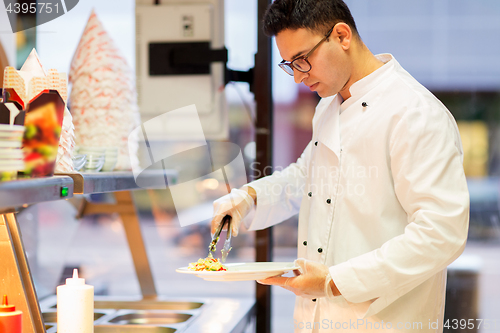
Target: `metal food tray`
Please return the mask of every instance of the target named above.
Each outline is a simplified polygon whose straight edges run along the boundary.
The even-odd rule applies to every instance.
[[[94,302],[94,333],[126,333],[130,332],[159,333],[177,333],[184,332],[191,323],[198,317],[205,307],[210,304],[210,300],[158,299],[121,298],[106,296],[96,296]],[[57,299],[55,295],[47,298],[40,302],[43,317],[47,333],[57,333],[57,314],[56,303]]]

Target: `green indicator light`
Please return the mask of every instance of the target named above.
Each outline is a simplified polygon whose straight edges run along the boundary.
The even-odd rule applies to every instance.
[[[61,190],[61,197],[67,197],[69,193],[69,191],[68,187],[62,187]]]

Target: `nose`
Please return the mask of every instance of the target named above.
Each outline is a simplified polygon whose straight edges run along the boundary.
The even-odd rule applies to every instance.
[[[299,70],[295,69],[294,70],[294,81],[298,84],[299,84],[310,74],[301,72]]]

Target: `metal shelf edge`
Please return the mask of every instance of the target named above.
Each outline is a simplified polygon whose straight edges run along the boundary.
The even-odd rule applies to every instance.
[[[62,176],[54,176],[53,177],[26,179],[22,179],[4,182],[0,182],[0,213],[11,212],[17,208],[23,206],[36,203],[66,199],[73,197],[73,191],[74,185],[73,181],[70,177]],[[61,191],[63,187],[67,188],[67,196],[62,196]]]

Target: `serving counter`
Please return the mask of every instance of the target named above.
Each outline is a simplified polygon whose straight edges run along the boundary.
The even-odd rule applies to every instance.
[[[0,272],[0,290],[8,294],[10,303],[15,304],[17,309],[23,311],[23,332],[45,332],[37,296],[24,248],[19,226],[14,212],[21,207],[40,202],[45,202],[73,197],[73,181],[69,176],[45,178],[20,180],[0,183],[0,255],[2,268]]]
[[[141,298],[135,300],[105,296],[96,297],[95,305],[96,311],[95,332],[211,332],[215,324],[220,332],[243,332],[253,315],[255,303],[254,299],[215,298],[200,300],[173,300],[158,296],[143,239],[136,208],[130,191],[146,188],[164,188],[166,184],[176,184],[177,176],[175,171],[158,171],[141,175],[141,188],[136,184],[133,174],[129,172],[112,172],[59,174],[54,177],[13,181],[0,183],[0,256],[2,260],[2,270],[0,270],[0,291],[8,291],[10,302],[23,312],[23,333],[56,332],[55,321],[55,296],[39,302],[34,285],[15,213],[19,208],[40,202],[67,199],[71,199],[77,208],[79,217],[93,214],[118,213],[123,224],[142,294]],[[114,202],[97,203],[88,201],[88,194],[113,193],[115,198]],[[163,317],[157,313],[166,310]],[[158,183],[159,176],[165,180]]]
[[[70,198],[73,196],[74,182],[70,177],[64,176],[56,176],[48,178],[26,179],[4,182],[0,182],[0,213],[3,214],[15,212],[17,208],[31,204]]]

